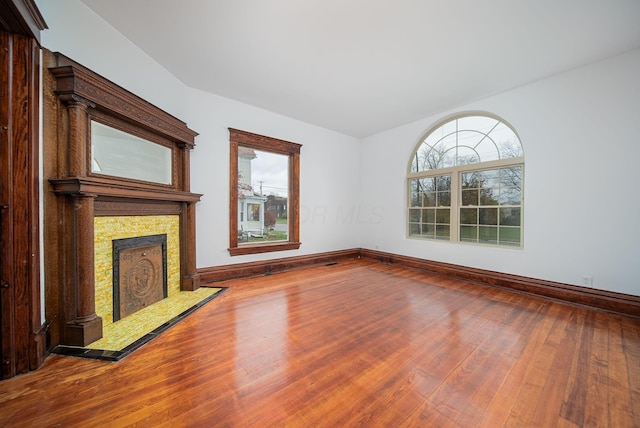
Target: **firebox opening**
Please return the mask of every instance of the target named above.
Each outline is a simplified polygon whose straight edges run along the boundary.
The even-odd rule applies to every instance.
[[[167,264],[167,234],[153,235],[113,240],[113,318],[114,322],[163,299],[168,297]]]

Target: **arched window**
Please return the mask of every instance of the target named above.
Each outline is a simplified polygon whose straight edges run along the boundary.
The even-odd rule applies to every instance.
[[[524,157],[521,142],[513,128],[498,117],[484,113],[459,115],[438,124],[422,139],[412,154],[408,168],[408,237],[414,238],[515,247],[522,248],[523,236],[523,185]]]

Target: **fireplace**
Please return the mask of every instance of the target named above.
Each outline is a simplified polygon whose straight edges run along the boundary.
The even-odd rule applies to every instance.
[[[114,322],[168,297],[167,274],[167,234],[152,235],[113,240],[113,318]]]
[[[103,337],[103,325],[112,322],[112,316],[121,318],[173,293],[174,285],[178,291],[194,291],[200,287],[200,278],[196,269],[195,232],[196,204],[202,195],[190,192],[190,152],[194,149],[196,133],[180,120],[61,54],[43,50],[43,65],[48,71],[43,74],[44,112],[43,122],[45,145],[43,176],[51,185],[45,193],[45,249],[48,261],[45,265],[46,291],[46,316],[51,322],[48,332],[49,345],[87,346]],[[168,235],[168,273],[163,261],[153,261],[150,255],[162,253],[152,247],[129,251],[124,247],[123,259],[117,275],[118,287],[113,288],[113,279],[101,281],[113,274],[111,253],[104,259],[95,259],[108,252],[102,246],[103,235],[94,230],[94,223],[101,219],[131,217],[132,221],[159,216],[177,217],[177,232]],[[133,234],[114,228],[119,235],[110,239],[141,237],[166,232],[141,230]],[[129,287],[137,301],[131,308],[123,306],[129,298],[119,282]],[[131,174],[132,167],[142,169],[146,174]],[[126,158],[128,162],[116,162],[117,155]],[[113,294],[118,294],[118,301],[113,309]],[[168,293],[165,283],[164,275],[168,276]],[[132,147],[142,148],[133,153]],[[120,255],[114,263],[121,263]],[[128,256],[131,264],[126,266]]]

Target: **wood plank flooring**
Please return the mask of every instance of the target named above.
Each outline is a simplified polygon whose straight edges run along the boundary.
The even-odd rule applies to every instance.
[[[215,427],[548,427],[640,427],[640,320],[564,304],[432,274],[361,260],[349,260],[337,264],[221,283],[231,289],[117,364],[51,355],[41,370],[0,382],[0,427],[94,426]]]

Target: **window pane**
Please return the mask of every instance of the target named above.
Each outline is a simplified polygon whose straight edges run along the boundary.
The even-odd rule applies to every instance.
[[[499,174],[499,170],[485,170],[483,171],[479,171],[475,172],[479,183],[479,187],[486,188],[498,187],[499,181],[498,182]]]
[[[432,207],[436,206],[436,192],[427,192],[423,194],[423,206],[428,207]]]
[[[478,232],[479,242],[493,244],[497,244],[497,231],[498,231],[497,227],[480,226]]]
[[[251,221],[256,221],[256,222],[260,220],[260,205],[256,204],[247,204],[248,210],[248,220]]]
[[[425,192],[432,192],[436,190],[436,177],[431,177],[433,178],[420,179],[420,185],[422,188],[421,190]]]
[[[435,209],[423,209],[422,212],[422,222],[425,223],[435,223]]]
[[[500,150],[500,158],[502,159],[518,157],[523,155],[522,147],[514,131],[504,123],[500,122],[490,134],[491,138],[496,142]]]
[[[446,150],[441,146],[437,145],[432,147],[430,146],[423,152],[419,162],[420,166],[420,170],[424,171],[433,170],[437,169],[442,167],[443,163],[443,157]]]
[[[422,237],[427,238],[435,238],[435,226],[432,224],[423,224],[422,227]]]
[[[457,119],[458,125],[458,129],[463,130],[476,130],[485,134],[489,133],[496,125],[499,121],[497,119],[485,116],[465,116]]]
[[[470,242],[476,242],[477,240],[478,228],[475,226],[461,226],[460,229],[460,239],[461,241]]]
[[[410,209],[409,212],[409,221],[413,223],[419,223],[420,221],[420,210],[418,209]]]
[[[461,185],[463,189],[467,188],[471,188],[475,189],[480,187],[480,172],[466,172],[461,174],[461,181],[462,179]]]
[[[521,212],[521,208],[500,208],[500,225],[507,226],[521,226],[521,218],[520,216]]]
[[[490,188],[486,188],[481,190],[479,194],[480,198],[480,205],[499,205],[498,198],[498,189]]]
[[[457,161],[457,165],[466,165],[476,163],[480,161],[480,160],[476,151],[469,147],[465,147],[459,146],[457,155],[458,157]]]
[[[520,227],[499,227],[500,239],[500,244],[513,245],[520,245]]]
[[[440,191],[447,191],[451,190],[451,177],[447,175],[448,176],[441,176],[437,177],[437,190]]]
[[[447,239],[447,241],[450,237],[450,230],[449,225],[437,225],[436,228],[436,239]]]
[[[450,210],[448,209],[437,209],[436,212],[436,223],[447,224],[451,223],[450,222]]]
[[[506,187],[513,187],[517,189],[521,189],[522,177],[522,170],[521,166],[514,166],[516,167],[504,168],[500,170],[500,182],[501,186]]]
[[[474,189],[472,190],[462,190],[462,205],[466,206],[469,205],[478,205],[479,203],[479,194],[478,190]]]
[[[272,241],[288,241],[288,212],[277,207],[286,206],[288,197],[288,156],[239,146],[238,151],[238,220],[239,230],[248,236],[248,240],[239,245],[243,245]],[[241,214],[245,203],[247,208],[246,219]],[[267,217],[263,213],[268,209],[270,213]]]
[[[421,206],[422,202],[422,197],[420,192],[419,191],[419,180],[415,179],[411,179],[413,180],[410,180],[410,206],[414,207],[415,206]]]
[[[446,168],[455,166],[456,158],[456,151],[455,147],[444,150],[440,155],[440,160],[437,168]]]
[[[463,224],[470,224],[474,225],[478,224],[478,212],[477,214],[478,209],[476,208],[461,208],[460,211],[460,223]]]
[[[499,153],[498,148],[494,140],[487,136],[476,148],[476,149],[480,155],[481,161],[485,162],[499,159]]]
[[[498,210],[497,208],[479,208],[479,225],[496,225],[498,224],[497,220]]]
[[[458,150],[462,147],[474,147],[484,138],[484,134],[472,128],[461,127],[457,133],[458,139]]]
[[[422,146],[421,148],[417,150],[413,157],[410,168],[411,168],[411,172],[416,172],[420,171],[420,161],[419,163],[420,157],[420,153],[422,150]]]
[[[409,235],[414,236],[420,235],[420,226],[421,225],[412,223],[410,224],[409,225]]]
[[[501,205],[521,205],[521,193],[519,189],[513,188],[501,188],[500,193],[499,201]]]
[[[450,206],[451,204],[451,196],[450,192],[439,192],[438,195],[438,206]]]

